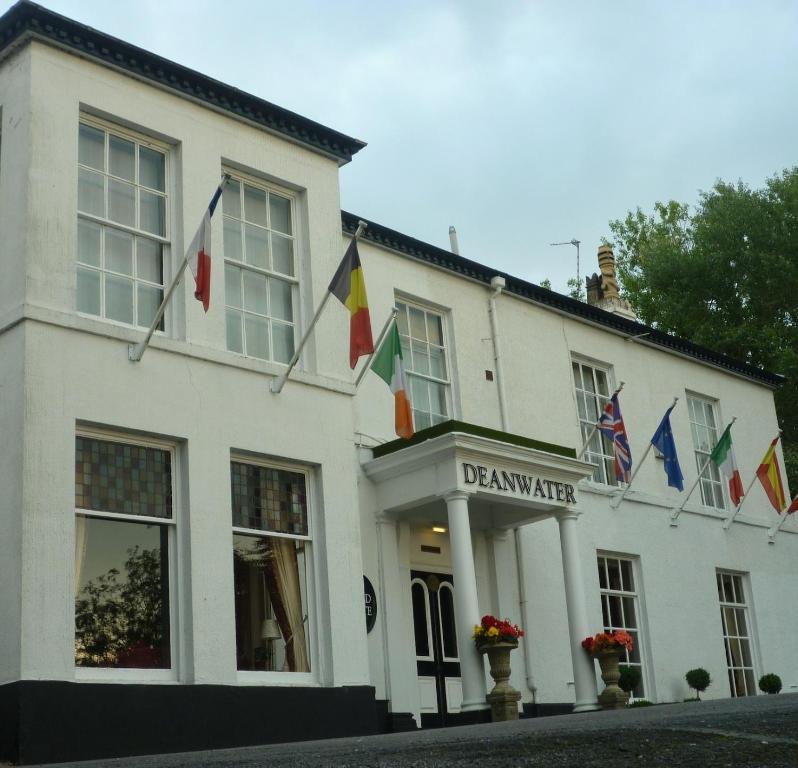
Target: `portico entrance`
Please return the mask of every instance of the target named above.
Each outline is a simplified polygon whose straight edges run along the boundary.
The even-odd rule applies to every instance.
[[[386,606],[384,614],[386,687],[392,712],[412,712],[420,724],[432,698],[423,699],[422,686],[408,686],[408,678],[427,678],[440,719],[453,715],[452,683],[455,660],[459,665],[462,698],[458,721],[479,721],[487,708],[485,668],[472,640],[473,627],[484,613],[496,611],[522,622],[516,588],[506,582],[506,569],[497,567],[498,542],[507,539],[506,532],[526,524],[554,517],[559,524],[576,712],[598,708],[593,663],[581,648],[581,641],[589,632],[577,536],[578,502],[576,487],[579,480],[592,474],[593,466],[575,459],[573,450],[459,422],[447,422],[423,431],[408,441],[395,441],[374,449],[374,458],[362,465],[375,487],[381,576]],[[412,573],[409,543],[410,529],[425,525],[431,528],[447,522],[452,578],[429,581],[430,573]],[[475,531],[483,550],[491,540],[493,552],[480,555],[481,582],[478,586],[474,552]],[[492,582],[486,592],[485,580]]]

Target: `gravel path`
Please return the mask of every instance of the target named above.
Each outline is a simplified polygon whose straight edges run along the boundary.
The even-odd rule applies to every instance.
[[[798,694],[667,705],[620,711],[521,720],[516,722],[422,731],[407,733],[235,749],[63,764],[58,766],[133,768],[242,768],[295,766],[299,768],[428,768],[482,765],[486,768],[516,768],[522,766],[624,768],[628,766],[688,766],[722,768],[798,768]]]

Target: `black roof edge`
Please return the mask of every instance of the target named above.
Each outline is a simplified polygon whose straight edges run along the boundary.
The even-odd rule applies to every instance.
[[[417,260],[488,285],[494,276],[505,277],[506,292],[631,337],[645,335],[646,342],[721,368],[772,387],[782,386],[786,377],[756,367],[638,322],[571,298],[434,246],[348,212],[341,211],[343,232],[354,236],[359,220],[365,221],[368,226],[360,238],[390,249]]]
[[[257,124],[316,150],[332,156],[345,163],[367,144],[362,141],[348,136],[259,98],[56,13],[27,0],[20,0],[0,17],[0,53],[27,34],[52,43],[109,66],[123,70],[151,82]]]

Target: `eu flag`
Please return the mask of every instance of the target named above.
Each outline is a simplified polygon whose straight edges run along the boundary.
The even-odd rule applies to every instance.
[[[668,480],[668,485],[676,488],[680,491],[684,490],[683,478],[678,459],[670,421],[670,414],[675,406],[675,402],[666,412],[660,424],[651,440],[652,445],[657,449],[664,459],[664,467]]]

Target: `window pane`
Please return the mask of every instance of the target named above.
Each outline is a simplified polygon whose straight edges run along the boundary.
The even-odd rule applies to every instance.
[[[636,628],[637,626],[637,620],[635,608],[635,599],[631,597],[624,597],[622,600],[622,605],[624,613],[624,624],[627,629]]]
[[[430,400],[427,382],[415,376],[409,376],[409,381],[411,389],[412,404],[415,409],[429,413],[430,409]]]
[[[274,358],[275,362],[285,363],[289,362],[294,353],[294,341],[293,326],[277,322],[272,323]]]
[[[231,462],[232,512],[232,522],[234,526],[274,532],[304,535],[308,534],[306,487],[305,474],[239,462]]]
[[[106,317],[132,325],[134,320],[133,305],[133,280],[122,278],[111,275],[106,275],[105,284],[106,308]]]
[[[243,262],[242,248],[241,225],[238,221],[225,217],[223,227],[224,253],[225,258]]]
[[[100,267],[101,240],[102,230],[100,225],[83,219],[79,219],[78,224],[78,261],[84,264]]]
[[[428,349],[429,356],[430,372],[432,376],[441,379],[446,379],[447,377],[445,357],[445,352],[443,348],[432,346],[430,345]]]
[[[622,586],[625,591],[634,591],[634,583],[632,566],[632,562],[628,560],[620,560],[622,580]]]
[[[136,238],[137,260],[137,277],[144,280],[161,285],[163,284],[163,279],[162,266],[163,262],[162,255],[162,245],[154,241],[144,238]]]
[[[417,373],[428,375],[430,372],[430,367],[429,352],[427,344],[422,342],[411,341],[412,351],[412,370]]]
[[[431,314],[427,314],[427,321],[428,339],[430,343],[443,347],[443,337],[441,323],[441,318],[437,315]]]
[[[271,317],[289,321],[293,321],[292,296],[292,285],[276,278],[269,281],[271,304]]]
[[[268,321],[255,316],[247,315],[245,319],[246,354],[249,356],[264,359],[269,359],[269,334]]]
[[[619,561],[613,558],[607,560],[609,583],[609,588],[613,590],[621,590],[620,569]]]
[[[601,589],[607,589],[607,584],[605,568],[605,562],[604,558],[599,557],[597,563],[598,561],[598,566],[599,584]]]
[[[101,312],[101,287],[100,272],[95,270],[78,267],[77,272],[77,311],[100,316]]]
[[[234,352],[243,353],[243,344],[242,317],[240,313],[228,310],[226,311],[226,331],[227,349]]]
[[[416,431],[420,431],[429,427],[432,426],[432,421],[428,413],[414,409],[413,414],[413,420]]]
[[[145,516],[168,518],[172,516],[171,465],[171,454],[165,450],[80,436],[76,436],[75,446],[75,506],[80,509]]]
[[[396,320],[398,329],[401,336],[407,336],[409,333],[408,329],[407,310],[407,306],[400,302],[396,302],[396,307],[398,312]]]
[[[116,521],[76,515],[76,533],[75,664],[82,667],[170,668],[168,532],[166,526]]]
[[[310,672],[310,659],[307,642],[306,563],[306,542],[275,538],[233,535],[235,592],[236,648],[238,670],[253,670],[293,672]]]
[[[415,641],[416,655],[420,657],[426,657],[430,655],[429,640],[429,620],[425,595],[425,591],[421,584],[413,583],[411,590]]]
[[[610,615],[610,622],[611,626],[616,628],[624,626],[621,610],[621,598],[615,595],[609,595],[608,600]]]
[[[105,228],[105,269],[127,275],[132,275],[133,261],[133,236],[125,232],[110,228]]]
[[[440,614],[441,634],[443,655],[448,658],[458,658],[456,635],[453,595],[451,588],[441,584],[438,594],[438,599]]]
[[[225,301],[228,306],[242,308],[241,283],[241,269],[225,263]]]
[[[420,310],[413,307],[409,307],[410,331],[411,338],[426,341],[426,326],[424,313]]]
[[[294,276],[293,251],[293,241],[289,239],[273,233],[271,237],[273,268],[274,271],[291,276]]]
[[[139,147],[139,183],[144,186],[163,192],[165,191],[165,157],[163,153],[144,147]]]
[[[446,416],[448,412],[446,401],[446,386],[436,383],[430,382],[428,386],[430,398],[430,409],[431,413],[439,415]]]
[[[135,209],[135,186],[109,178],[108,183],[109,207],[108,218],[123,225],[134,227],[136,222]]]
[[[140,229],[161,236],[165,236],[165,197],[145,190],[139,190],[140,200]]]
[[[101,217],[105,217],[104,178],[101,174],[81,168],[79,172],[78,205],[79,211],[89,214]]]
[[[599,394],[608,397],[609,393],[607,378],[605,372],[599,369],[596,369],[597,390]]]
[[[584,388],[586,392],[593,394],[595,393],[594,382],[593,380],[592,369],[588,369],[586,366],[583,366],[583,376]]]
[[[264,315],[268,314],[268,282],[266,276],[247,270],[243,270],[243,283],[244,309]]]
[[[141,283],[137,287],[138,293],[138,325],[149,327],[154,319],[163,298],[163,289]],[[163,321],[163,317],[160,324],[162,331]]]
[[[223,195],[222,199],[224,214],[227,216],[232,216],[241,219],[240,190],[240,183],[234,179],[230,179],[223,189]]]
[[[79,128],[79,163],[103,171],[105,168],[104,145],[104,132],[96,128],[87,125],[81,124]]]
[[[581,373],[581,368],[576,362],[572,362],[572,366],[575,384],[577,389],[584,389]]]
[[[270,212],[271,218],[271,228],[276,231],[292,235],[290,201],[287,199],[271,193],[269,197]]]
[[[263,227],[267,226],[266,192],[244,184],[244,217],[246,221],[261,225]]]
[[[109,173],[131,182],[135,182],[135,146],[133,142],[121,138],[113,135],[109,135]]]
[[[245,227],[245,240],[246,262],[251,265],[265,269],[268,267],[268,231],[261,228],[247,224]]]

